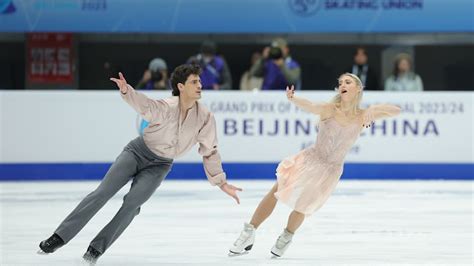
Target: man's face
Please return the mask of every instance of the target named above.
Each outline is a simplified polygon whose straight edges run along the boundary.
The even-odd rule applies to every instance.
[[[192,99],[197,100],[201,98],[201,94],[202,88],[201,80],[199,76],[194,74],[190,74],[184,84],[180,83],[179,82],[178,87],[180,91],[180,97],[184,97],[188,99]]]

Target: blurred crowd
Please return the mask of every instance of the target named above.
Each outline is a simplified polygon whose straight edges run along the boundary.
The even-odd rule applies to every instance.
[[[244,91],[255,90],[283,90],[290,85],[294,85],[297,90],[302,88],[303,81],[301,76],[302,70],[300,64],[292,57],[289,43],[283,38],[276,38],[267,46],[260,51],[249,54],[250,60],[248,69],[240,77],[239,89]],[[362,80],[365,90],[408,91],[423,91],[423,83],[421,77],[413,71],[413,58],[407,53],[400,53],[393,58],[393,68],[390,75],[383,81],[379,81],[380,71],[369,64],[369,56],[365,47],[357,47],[353,54],[352,65],[348,65],[345,71],[356,75]],[[201,78],[203,89],[208,90],[232,90],[232,79],[230,65],[226,62],[225,55],[219,53],[217,44],[211,41],[204,41],[201,45],[198,53],[190,57],[185,63],[192,63],[201,65],[203,71]],[[149,62],[148,68],[144,70],[143,77],[137,82],[136,88],[146,90],[169,90],[168,82],[170,70],[165,60],[158,56]]]

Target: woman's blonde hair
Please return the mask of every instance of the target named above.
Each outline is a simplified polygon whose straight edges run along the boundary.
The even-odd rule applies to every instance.
[[[360,88],[360,92],[357,94],[352,103],[351,110],[352,115],[358,114],[359,110],[360,112],[360,106],[359,108],[362,99],[363,85],[361,81],[358,76],[351,73],[346,72],[339,76],[339,80],[340,79],[344,76],[348,76],[352,78],[356,83],[356,86]],[[338,93],[331,101],[331,103],[335,103],[336,107],[340,107],[341,103],[341,95]]]

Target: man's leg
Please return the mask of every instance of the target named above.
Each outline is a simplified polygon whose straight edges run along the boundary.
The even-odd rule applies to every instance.
[[[79,204],[64,220],[55,231],[55,234],[59,235],[64,242],[68,243],[88,222],[105,204],[105,203],[123,187],[136,172],[137,168],[137,162],[132,152],[124,150],[117,158],[106,174],[104,178],[98,187],[84,198]]]
[[[159,166],[154,166],[150,168],[146,168],[138,173],[135,177],[129,192],[125,195],[123,203],[120,209],[114,217],[91,242],[89,245],[102,254],[109,248],[112,244],[123,232],[128,226],[134,218],[140,211],[140,206],[148,200],[161,183],[170,170],[171,165],[161,165]]]

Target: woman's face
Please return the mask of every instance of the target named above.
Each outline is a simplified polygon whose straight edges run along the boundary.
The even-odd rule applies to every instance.
[[[398,68],[400,73],[404,73],[409,71],[411,67],[410,64],[410,62],[406,59],[401,59],[398,64]]]
[[[361,89],[354,78],[348,75],[343,75],[339,78],[338,93],[340,94],[342,102],[352,102],[360,92]]]

